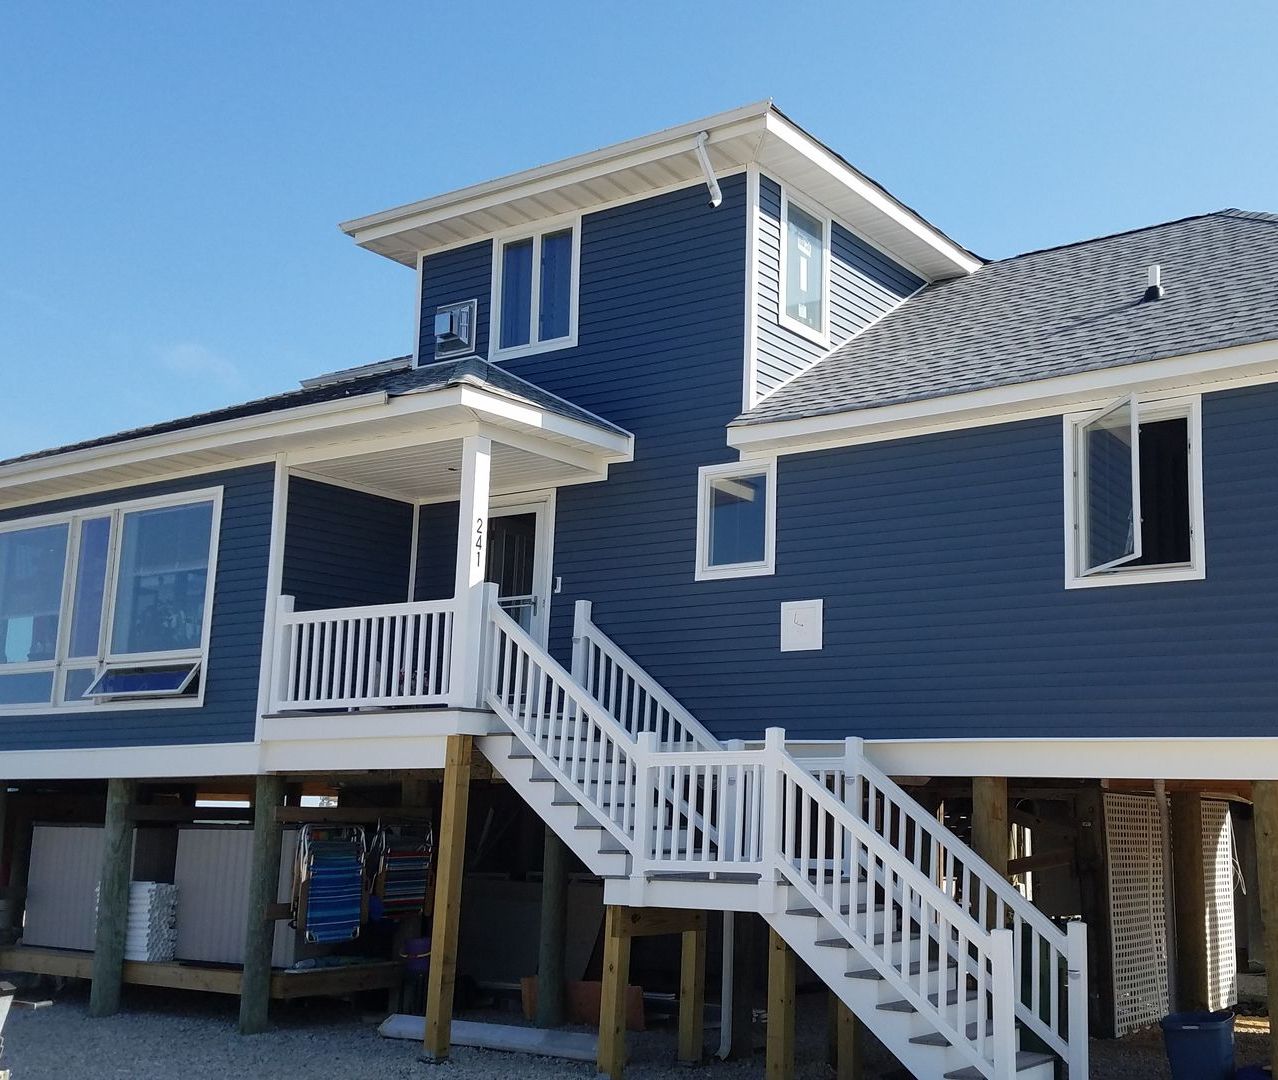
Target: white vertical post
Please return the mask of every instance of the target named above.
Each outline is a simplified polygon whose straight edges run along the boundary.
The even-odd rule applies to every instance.
[[[1088,965],[1086,924],[1080,921],[1073,921],[1067,924],[1067,967],[1068,1051],[1067,1068],[1069,1080],[1086,1080],[1089,1074],[1088,1018]]]
[[[287,524],[289,477],[285,454],[277,454],[275,458],[270,541],[268,557],[266,595],[263,617],[263,634],[259,675],[257,722],[255,726],[255,738],[260,742],[262,716],[269,711],[275,711],[274,690],[279,680],[277,641],[279,636],[276,619],[278,612],[276,601],[282,591],[284,552]]]
[[[783,759],[785,744],[785,733],[783,728],[771,727],[765,731],[761,801],[761,849],[762,861],[760,883],[760,912],[766,914],[775,911],[780,890],[779,879],[782,857],[782,832],[784,821],[782,802],[784,795]]]
[[[995,929],[990,931],[989,948],[991,967],[990,989],[992,1000],[991,1016],[993,1023],[993,1080],[1014,1080],[1016,1069],[1017,1036],[1015,1017],[1015,1007],[1018,991],[1015,981],[1013,931],[1009,929]],[[978,1031],[976,1043],[980,1045],[981,1039]],[[962,992],[962,979],[960,978],[960,995]]]
[[[639,735],[631,753],[635,766],[635,780],[633,796],[636,800],[634,814],[634,843],[631,860],[631,900],[635,906],[643,906],[647,870],[659,860],[662,841],[660,831],[664,826],[664,811],[653,818],[656,787],[654,780],[654,759],[657,753],[657,738],[654,732],[646,732]],[[659,832],[654,839],[654,828]]]
[[[587,649],[587,628],[591,621],[592,602],[588,600],[577,600],[574,607],[574,623],[572,641],[572,665],[571,672],[575,680],[580,684],[584,684],[586,671]]]
[[[270,620],[271,632],[274,640],[266,644],[270,659],[266,680],[269,690],[268,707],[271,712],[278,711],[281,703],[287,698],[287,689],[292,673],[290,669],[292,635],[297,633],[297,628],[291,628],[288,633],[282,631],[280,617],[292,614],[295,608],[295,598],[290,595],[280,595],[275,602],[275,617]]]
[[[491,454],[491,439],[478,435],[467,435],[462,440],[462,459],[458,537],[454,594],[455,608],[449,701],[455,707],[472,708],[480,705],[483,626],[485,621],[483,586],[486,576],[486,558],[488,545]]]

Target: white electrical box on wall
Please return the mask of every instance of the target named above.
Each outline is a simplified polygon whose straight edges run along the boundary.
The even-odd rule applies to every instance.
[[[823,649],[823,599],[782,602],[780,610],[780,648],[782,652],[795,651],[814,651]]]

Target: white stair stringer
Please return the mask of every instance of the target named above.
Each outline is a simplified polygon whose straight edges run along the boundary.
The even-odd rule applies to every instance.
[[[763,748],[724,749],[670,696],[578,611],[574,673],[570,674],[495,605],[489,607],[484,699],[510,732],[480,738],[479,747],[496,769],[605,885],[606,904],[758,912],[906,1067],[923,1080],[1049,1080],[1060,1056],[1072,1080],[1086,1078],[1085,936],[1079,923],[1066,935],[867,760],[854,739],[836,761],[792,758],[779,729],[769,729]],[[1019,1050],[1026,1030],[1046,1041],[1053,1054]]]

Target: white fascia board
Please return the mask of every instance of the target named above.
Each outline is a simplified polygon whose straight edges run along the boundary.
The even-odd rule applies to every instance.
[[[997,776],[1084,779],[1255,780],[1278,779],[1278,737],[1242,737],[1156,738],[865,740],[865,754],[882,770],[892,776],[945,777]]]
[[[348,417],[362,409],[373,409],[385,405],[388,399],[384,391],[373,394],[245,417],[97,446],[87,447],[50,456],[19,462],[0,468],[0,493],[6,487],[43,481],[92,468],[96,470],[135,464],[166,455],[229,447],[241,442],[285,434],[335,415]]]
[[[599,450],[618,460],[630,460],[633,456],[634,435],[602,429],[575,419],[541,409],[529,403],[469,387],[463,386],[458,388],[460,392],[459,404],[472,410],[477,418],[509,423],[551,436],[561,438]]]
[[[619,169],[639,165],[678,153],[694,153],[698,134],[708,131],[711,143],[743,133],[724,129],[759,124],[773,107],[769,99],[555,162],[342,223],[339,228],[361,245],[399,232],[490,207],[513,199],[541,193],[569,183],[586,181]]]
[[[770,111],[764,120],[767,133],[833,176],[873,208],[913,235],[951,263],[958,274],[969,274],[983,265],[982,261],[953,242],[920,217],[796,125],[774,111]]]
[[[1245,384],[1278,381],[1278,341],[1270,340],[1231,348],[1190,354],[889,406],[789,420],[728,426],[726,442],[744,456],[803,453],[837,447],[1003,423],[1102,405],[1120,392],[1143,394],[1188,390],[1211,392]]]
[[[254,742],[73,749],[4,751],[0,755],[5,777],[11,780],[62,780],[127,778],[220,777],[253,775],[259,772],[260,748]]]

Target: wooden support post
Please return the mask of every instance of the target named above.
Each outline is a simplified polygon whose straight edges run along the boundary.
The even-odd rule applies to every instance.
[[[568,854],[566,846],[550,826],[545,826],[538,968],[536,1022],[539,1027],[556,1027],[564,1023],[566,990],[565,971],[565,954],[568,882]]]
[[[423,1059],[433,1061],[446,1060],[449,1054],[458,944],[467,819],[473,754],[473,736],[451,734],[447,739],[440,826],[438,838],[435,905],[433,914]]]
[[[1006,876],[1010,853],[1010,831],[1008,817],[1007,779],[1003,777],[974,777],[972,781],[972,813],[971,818],[972,846],[976,853],[1002,876]]]
[[[795,989],[796,967],[795,955],[777,931],[770,928],[768,954],[768,987],[766,1053],[766,1077],[770,1080],[789,1080],[794,1074],[795,1048]]]
[[[755,999],[756,978],[761,966],[761,931],[763,924],[757,914],[741,912],[725,912],[724,918],[733,920],[732,948],[733,962],[731,977],[731,1033],[728,1060],[742,1060],[750,1058],[754,1051],[754,1036],[753,1019]]]
[[[688,1064],[700,1063],[704,1053],[704,1014],[706,947],[706,929],[684,930],[682,938],[679,1000],[678,1043],[678,1061]]]
[[[1260,906],[1264,935],[1269,1016],[1278,1018],[1278,780],[1258,780],[1253,783],[1252,794],[1253,803]],[[1278,1072],[1278,1037],[1270,1036],[1270,1067]]]
[[[269,916],[277,900],[282,841],[281,829],[274,810],[283,803],[284,783],[281,776],[262,775],[256,777],[253,802],[254,817],[243,968],[240,990],[239,1030],[244,1036],[267,1031],[269,1020],[271,965],[276,922]]]
[[[830,1039],[832,1051],[830,1064],[834,1067],[836,1080],[863,1080],[862,1047],[864,1041],[859,1021],[855,1015],[835,994],[831,993],[831,1028]]]
[[[626,994],[629,978],[631,939],[622,926],[627,909],[613,905],[606,907],[600,1017],[597,1060],[598,1071],[609,1076],[613,1080],[620,1080],[625,1064]]]
[[[1178,791],[1170,794],[1170,819],[1173,852],[1172,869],[1175,921],[1177,1001],[1172,1002],[1172,1008],[1181,1012],[1208,1009],[1209,981],[1207,946],[1207,919],[1201,797],[1198,792]]]
[[[135,780],[110,779],[108,788],[104,827],[104,842],[100,874],[90,1004],[90,1014],[95,1017],[109,1016],[118,1011],[122,983],[132,860],[133,827],[128,811],[135,798],[137,785]]]
[[[33,824],[27,811],[17,812],[15,806],[15,812],[7,815],[12,818],[12,834],[10,842],[9,873],[8,883],[10,888],[8,940],[12,941],[21,936],[24,920],[27,888],[29,881],[29,864],[33,835]]]

